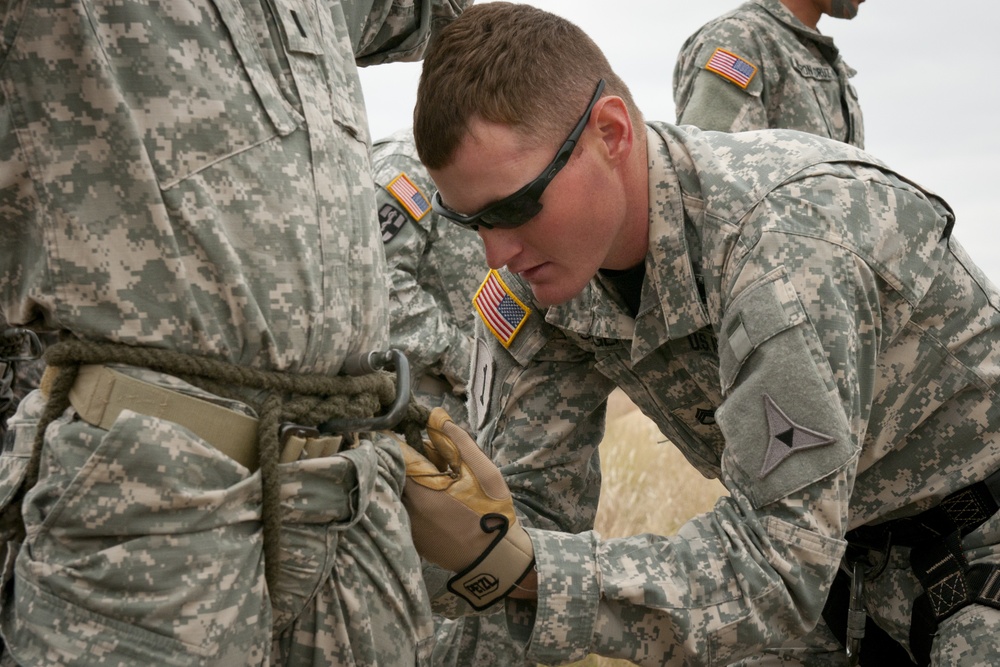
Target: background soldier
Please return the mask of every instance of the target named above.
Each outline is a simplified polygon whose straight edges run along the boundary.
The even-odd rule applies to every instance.
[[[436,189],[416,153],[411,129],[406,128],[375,142],[373,146],[373,164],[380,224],[391,281],[390,296],[390,338],[392,346],[406,352],[412,373],[414,396],[428,407],[443,407],[457,423],[467,425],[466,404],[472,338],[475,320],[472,298],[479,284],[485,261],[481,242],[475,232],[454,225],[432,212],[428,196]]]
[[[864,147],[863,119],[856,92],[848,80],[857,73],[845,63],[832,39],[819,33],[816,26],[822,14],[836,18],[853,19],[862,0],[750,0],[735,10],[709,22],[688,38],[680,50],[674,69],[673,86],[678,124],[694,124],[702,129],[732,132],[768,128],[795,129]]]
[[[0,314],[12,326],[62,331],[67,340],[49,349],[47,380],[23,400],[10,422],[14,442],[0,459],[5,562],[1,623],[7,664],[197,665],[310,664],[409,665],[426,662],[431,648],[431,617],[400,494],[404,464],[394,441],[355,436],[356,426],[384,409],[385,376],[339,377],[351,359],[388,346],[386,268],[376,225],[366,119],[356,66],[420,57],[432,33],[470,4],[465,0],[308,3],[178,0],[168,3],[34,0],[0,5]],[[343,442],[326,432],[347,432]]]
[[[557,16],[523,5],[491,3],[474,8],[441,33],[427,55],[418,92],[414,131],[421,158],[440,190],[431,199],[438,213],[466,227],[478,227],[492,271],[485,280],[499,297],[484,307],[473,380],[470,418],[499,472],[476,458],[476,446],[455,429],[424,458],[411,452],[406,490],[418,550],[454,574],[438,609],[485,608],[506,595],[508,619],[532,660],[555,665],[594,652],[650,664],[725,664],[745,658],[780,664],[835,664],[844,655],[823,611],[831,582],[842,563],[856,575],[852,620],[868,614],[922,664],[976,665],[1000,663],[995,635],[1000,622],[1000,519],[996,511],[1000,473],[1000,405],[993,390],[1000,378],[1000,295],[951,235],[954,219],[948,204],[856,148],[801,132],[778,130],[726,135],[642,120],[625,86],[587,35]],[[705,476],[721,478],[730,494],[671,536],[645,535],[606,541],[589,531],[599,492],[598,448],[609,392],[618,385]],[[499,471],[510,487],[516,505],[504,504]],[[455,475],[456,450],[469,462]]]
[[[373,143],[373,164],[380,224],[390,275],[390,339],[392,347],[402,350],[410,361],[415,398],[428,407],[442,407],[462,428],[469,428],[466,403],[474,329],[476,318],[472,300],[486,265],[482,244],[475,232],[453,224],[431,211],[429,196],[436,188],[417,156],[410,127]],[[523,662],[523,650],[508,637],[505,615],[501,613],[450,620],[437,615],[435,619],[436,640],[432,663],[436,667],[513,667]]]

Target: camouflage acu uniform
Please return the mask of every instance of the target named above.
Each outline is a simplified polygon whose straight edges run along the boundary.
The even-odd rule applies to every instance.
[[[468,429],[466,399],[475,317],[472,300],[486,266],[484,249],[477,234],[447,221],[430,211],[429,198],[437,189],[417,155],[411,129],[404,129],[373,143],[373,165],[380,224],[390,275],[390,344],[406,353],[413,375],[413,394],[428,407],[443,406],[457,423]],[[509,638],[503,612],[451,620],[435,616],[436,643],[431,663],[436,667],[511,667],[523,663],[523,649]],[[434,566],[428,566],[431,580],[437,576]]]
[[[79,339],[161,348],[271,372],[337,374],[348,355],[387,347],[388,309],[384,256],[376,228],[367,124],[356,66],[421,57],[433,29],[468,6],[468,0],[307,2],[285,0],[176,0],[166,3],[39,0],[0,4],[0,314],[12,325],[66,330]],[[9,664],[185,665],[318,664],[421,665],[430,652],[431,617],[399,492],[405,471],[396,446],[366,440],[339,455],[281,464],[282,559],[277,588],[268,591],[262,574],[261,477],[172,421],[125,409],[107,431],[79,418],[71,407],[47,428],[39,478],[21,504],[27,539],[18,551],[6,523],[1,626]],[[25,397],[11,423],[16,440],[0,459],[0,507],[17,497],[44,398],[37,390]],[[130,365],[116,371],[223,408],[234,420],[251,409],[165,374]]]
[[[840,562],[848,529],[921,512],[953,492],[988,477],[1000,465],[1000,312],[1000,294],[950,235],[953,219],[947,204],[854,148],[807,134],[780,130],[727,134],[652,122],[648,128],[650,229],[640,305],[634,317],[614,284],[599,274],[576,299],[545,309],[537,306],[526,283],[502,270],[489,275],[508,286],[499,307],[508,326],[479,325],[472,387],[471,420],[481,428],[480,443],[501,467],[528,525],[535,551],[539,584],[537,608],[509,599],[507,612],[531,659],[553,665],[594,652],[650,665],[722,665],[771,649],[786,648],[789,664],[843,664],[844,656],[819,615]],[[722,480],[729,492],[711,511],[692,519],[672,537],[647,535],[604,541],[590,531],[599,493],[598,444],[602,436],[607,396],[618,385],[705,476]],[[934,646],[936,664],[1000,664],[996,639],[1000,611],[972,604],[942,623]],[[910,607],[920,590],[903,548],[892,550],[889,565],[865,587],[867,612],[898,640],[907,641]],[[995,515],[961,543],[970,563],[1000,563],[1000,522]],[[455,600],[438,599],[442,611]]]
[[[417,157],[411,130],[405,129],[376,142],[373,147],[373,164],[380,224],[392,284],[390,290],[390,339],[392,346],[406,352],[413,375],[414,391],[419,400],[430,407],[443,406],[457,423],[467,427],[466,402],[471,346],[475,317],[471,302],[486,263],[484,250],[477,234],[444,220],[431,211],[429,198],[437,189]]]
[[[755,129],[780,128],[799,130],[849,143],[858,147],[864,147],[863,120],[856,92],[848,80],[857,73],[844,63],[832,39],[804,25],[778,0],[750,0],[735,10],[709,22],[686,40],[679,53],[673,76],[673,87],[678,123],[695,125],[703,129],[735,132]]]

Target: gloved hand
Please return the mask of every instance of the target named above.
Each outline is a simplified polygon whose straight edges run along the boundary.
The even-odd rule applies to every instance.
[[[530,539],[517,520],[510,492],[498,469],[480,449],[470,435],[452,421],[445,410],[436,408],[431,411],[427,429],[431,441],[425,441],[426,457],[403,442],[407,480],[403,492],[403,501],[410,515],[414,544],[422,557],[456,574],[448,583],[449,590],[468,601],[473,608],[480,610],[507,596],[534,566],[534,556]]]

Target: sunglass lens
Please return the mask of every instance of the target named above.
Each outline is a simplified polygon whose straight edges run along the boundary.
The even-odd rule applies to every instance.
[[[529,197],[521,197],[515,200],[501,203],[491,208],[482,215],[480,219],[483,224],[491,227],[512,228],[520,226],[526,223],[541,211],[542,207],[541,203]]]

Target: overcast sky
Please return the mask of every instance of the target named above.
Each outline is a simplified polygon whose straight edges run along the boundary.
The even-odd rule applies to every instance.
[[[1000,154],[1000,83],[996,30],[1000,4],[981,0],[945,3],[938,0],[867,0],[853,22],[822,17],[819,31],[833,36],[845,60],[859,73],[853,80],[865,116],[866,149],[904,175],[945,198],[957,213],[955,235],[993,281],[1000,284],[1000,195],[996,162]],[[706,21],[740,4],[734,0],[533,0],[528,3],[563,16],[579,25],[593,38],[628,85],[647,119],[675,121],[671,88],[673,67],[678,49],[686,37]],[[412,122],[412,111],[420,65],[406,63],[365,68],[362,73],[373,137],[381,137]]]

